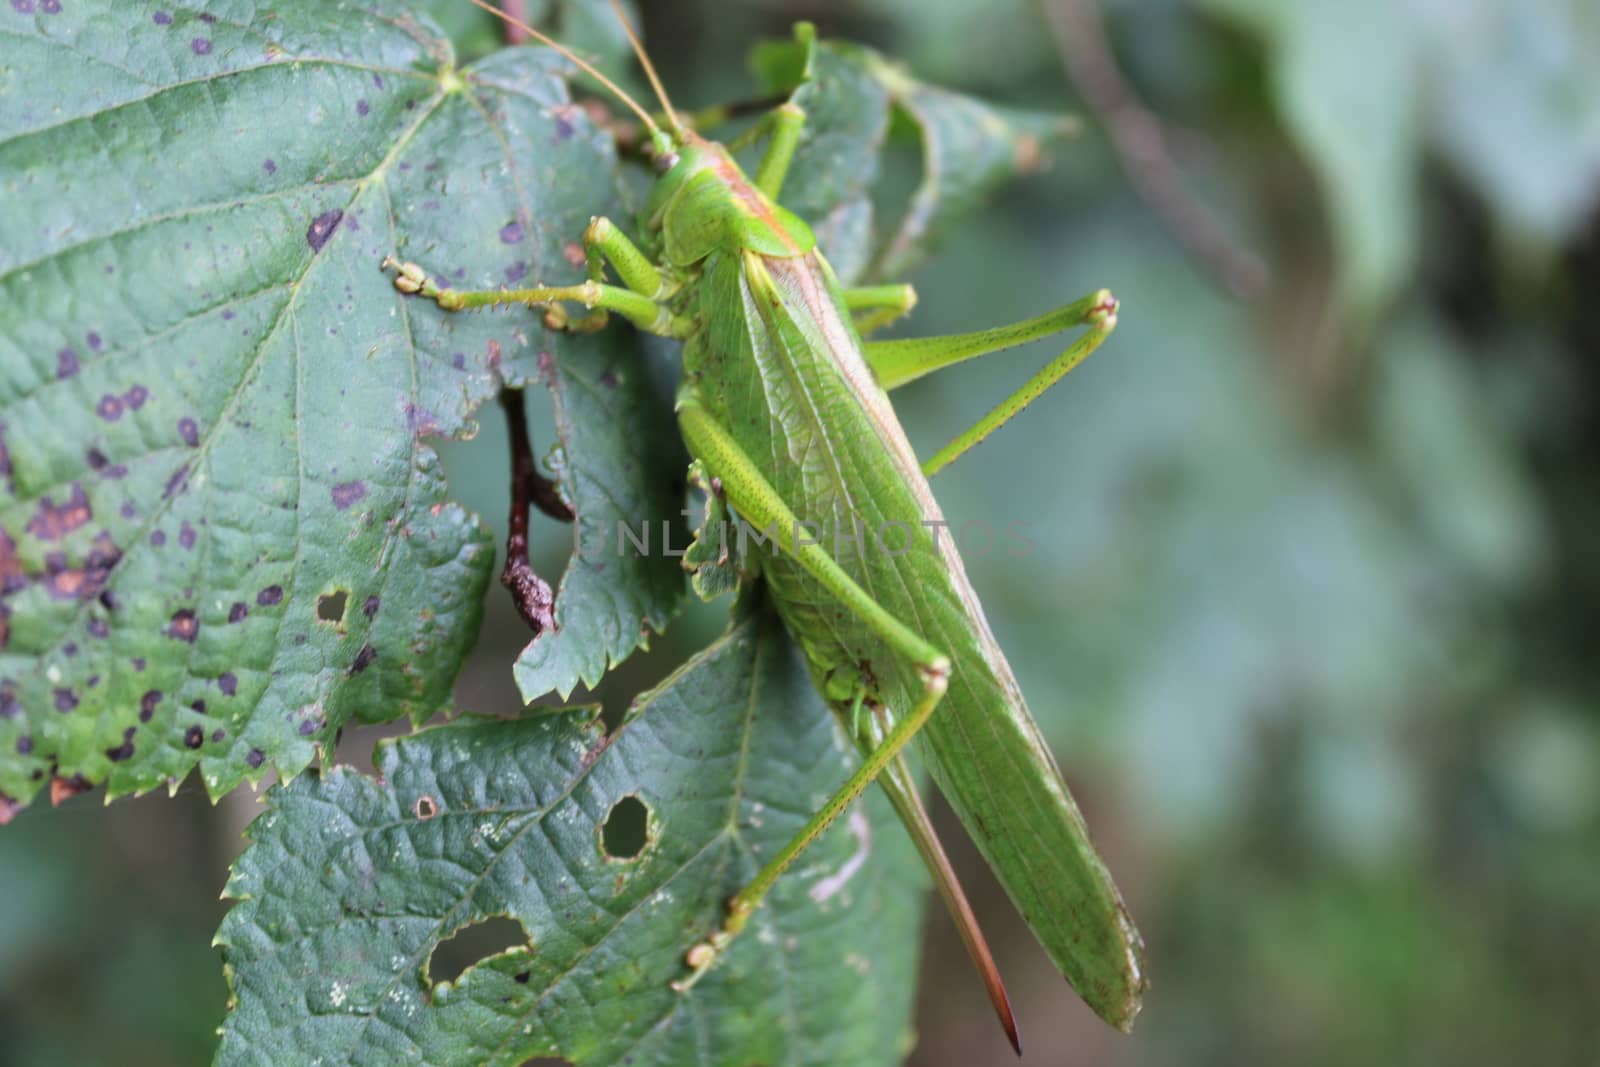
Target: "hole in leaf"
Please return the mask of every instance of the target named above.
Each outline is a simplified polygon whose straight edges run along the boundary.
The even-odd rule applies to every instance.
[[[338,624],[342,622],[349,597],[346,590],[337,590],[332,593],[319,596],[317,603],[317,617],[320,621]]]
[[[417,798],[414,805],[414,813],[417,819],[423,821],[430,820],[438,814],[439,808],[438,802],[431,795],[422,795]]]
[[[469,925],[435,947],[428,961],[426,973],[432,983],[457,981],[464,972],[489,957],[518,946],[527,946],[530,939],[522,924],[505,916],[495,916]]]
[[[629,795],[620,799],[612,807],[602,828],[601,839],[602,850],[608,858],[620,860],[633,860],[643,852],[648,839],[649,809],[637,796]]]

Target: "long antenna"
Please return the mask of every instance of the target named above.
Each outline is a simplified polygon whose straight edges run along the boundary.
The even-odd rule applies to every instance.
[[[611,6],[641,65],[663,109],[669,124],[676,133],[682,134],[683,129],[660,78],[639,38],[635,32],[619,0],[611,0]]]
[[[659,141],[664,140],[664,134],[646,111],[630,96],[592,65],[552,38],[522,21],[515,18],[484,0],[469,0],[476,6],[526,33],[531,38],[555,50],[599,82],[639,117],[650,131],[653,139]],[[680,130],[674,118],[673,125],[675,131]],[[668,115],[672,114],[669,106]]]

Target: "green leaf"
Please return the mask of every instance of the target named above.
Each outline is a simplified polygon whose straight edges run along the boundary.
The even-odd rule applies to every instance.
[[[1270,0],[1203,0],[1206,5],[1247,25],[1269,42],[1274,90],[1285,120],[1321,178],[1338,258],[1340,295],[1346,306],[1364,314],[1373,313],[1411,271],[1417,252],[1417,171],[1420,164],[1423,104],[1419,74],[1421,44],[1405,5],[1382,0],[1356,0],[1343,4],[1283,4]]]
[[[575,512],[574,551],[557,588],[554,612],[556,629],[535,636],[514,662],[514,677],[524,701],[555,691],[565,700],[579,683],[593,687],[608,669],[647,644],[651,631],[660,632],[682,605],[686,583],[677,555],[688,544],[681,518],[687,458],[672,415],[671,398],[649,374],[650,351],[625,324],[615,321],[584,347],[564,346],[548,359],[541,353],[536,373],[552,394],[560,443],[549,461],[560,490]],[[648,544],[648,551],[635,551],[631,537]],[[519,378],[524,364],[509,368]]]
[[[1489,202],[1513,236],[1524,242],[1555,244],[1578,230],[1595,204],[1600,164],[1600,25],[1584,0],[1471,0],[1443,5],[1365,0],[1342,4],[1288,4],[1270,0],[1203,0],[1205,6],[1248,27],[1265,41],[1275,94],[1285,121],[1321,179],[1336,248],[1341,301],[1360,315],[1374,312],[1397,291],[1413,270],[1419,246],[1418,176],[1429,141]]]
[[[925,85],[871,49],[835,42],[813,42],[808,26],[800,28],[793,43],[763,43],[752,56],[758,79],[768,92],[791,91],[791,100],[806,110],[808,118],[801,145],[784,188],[783,202],[817,229],[819,241],[841,279],[899,278],[935,247],[945,232],[998,184],[1035,169],[1046,159],[1046,148],[1077,130],[1068,117],[1000,108],[962,94]],[[920,139],[924,173],[908,208],[887,239],[875,238],[871,192],[889,136],[902,131]]]
[[[272,790],[226,892],[238,901],[219,932],[236,1001],[224,1027],[219,1064],[272,1063],[317,1058],[359,1063],[519,1064],[531,1057],[560,1056],[579,1064],[894,1064],[906,1049],[921,885],[908,843],[880,794],[824,835],[784,878],[723,958],[688,995],[673,992],[688,947],[720,924],[724,903],[844,779],[855,760],[774,615],[747,609],[722,638],[640,702],[612,738],[584,709],[507,721],[471,718],[379,746],[377,781],[343,767]],[[529,943],[483,958],[448,985],[429,978],[431,953],[467,925],[502,914],[521,924]],[[649,809],[643,849],[630,860],[605,854],[608,814],[628,796]]]
[[[566,247],[590,213],[615,206],[612,142],[569,102],[556,56],[524,48],[453,74],[447,41],[394,5],[283,4],[247,22],[88,1],[3,11],[8,72],[0,90],[0,334],[0,469],[0,810],[11,813],[54,774],[121,795],[180,778],[198,762],[213,795],[275,769],[295,773],[350,720],[423,719],[446,705],[461,657],[474,639],[493,552],[478,520],[450,502],[428,436],[470,436],[470,416],[503,369],[515,375],[543,351],[561,362],[606,343],[549,333],[527,312],[444,318],[395,293],[378,262],[397,250],[460,286],[575,274]]]

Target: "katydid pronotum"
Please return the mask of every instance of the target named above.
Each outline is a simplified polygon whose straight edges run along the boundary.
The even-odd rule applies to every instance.
[[[936,537],[943,520],[927,478],[986,438],[1094,351],[1116,325],[1118,303],[1105,289],[1030,321],[962,335],[866,343],[860,336],[910,310],[916,298],[908,285],[843,289],[807,224],[779,204],[785,175],[800,143],[806,115],[791,102],[768,111],[752,132],[768,141],[753,178],[747,178],[726,146],[703,137],[680,121],[636,37],[634,48],[663,108],[661,124],[585,61],[531,27],[520,27],[599,80],[642,120],[657,173],[635,241],[608,218],[593,218],[583,237],[589,276],[579,284],[465,292],[439,286],[417,264],[396,264],[396,286],[453,310],[515,304],[541,308],[551,326],[594,330],[615,313],[642,330],[681,341],[683,372],[675,403],[679,427],[704,484],[747,525],[777,532],[770,555],[746,558],[747,577],[760,580],[806,659],[814,681],[863,752],[860,766],[793,839],[729,903],[723,923],[685,951],[685,974],[673,985],[685,993],[712,966],[786,867],[875,780],[883,786],[931,870],[1011,1040],[1020,1053],[1014,1021],[990,954],[919,799],[902,750],[915,736],[933,777],[1056,966],[1097,1014],[1122,1029],[1132,1025],[1145,984],[1141,941],[992,635],[951,536]],[[934,370],[1076,327],[1087,328],[1061,355],[932,458],[919,465],[888,399],[888,391]],[[862,534],[889,525],[905,535],[891,550]],[[574,303],[587,310],[575,318],[562,308]],[[809,46],[810,26],[796,33]]]

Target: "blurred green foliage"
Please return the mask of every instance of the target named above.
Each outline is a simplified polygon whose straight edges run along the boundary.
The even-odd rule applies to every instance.
[[[1225,298],[1131,191],[1096,126],[999,207],[956,229],[942,253],[912,276],[923,300],[907,331],[963,330],[1030,315],[1099,284],[1123,298],[1122,326],[1101,355],[935,485],[950,517],[1022,520],[1039,546],[1031,559],[971,559],[974,581],[1149,941],[1154,986],[1134,1037],[1110,1035],[1066,993],[974,861],[971,884],[1012,984],[1031,1063],[1594,1064],[1600,1036],[1600,667],[1593,654],[1600,576],[1596,542],[1600,315],[1585,298],[1600,286],[1600,10],[1584,0],[1403,1],[1123,0],[1103,4],[1117,59],[1168,133],[1188,184],[1271,269],[1268,293],[1251,304]],[[87,1043],[115,1033],[123,1063],[201,1062],[223,986],[206,942],[241,813],[230,804],[192,832],[212,853],[206,863],[172,855],[150,826],[174,824],[172,803],[149,798],[104,814],[80,801],[0,833],[0,1062],[88,1062]],[[897,57],[926,79],[1029,108],[1081,108],[1036,0],[686,1],[642,7],[647,37],[680,104],[697,106],[748,94],[750,74],[731,59],[800,16]],[[1011,1062],[950,929],[936,918],[923,981],[917,1065]],[[959,368],[908,387],[896,403],[919,451],[935,449],[1052,353],[1041,347],[1009,362]],[[480,650],[459,685],[463,708],[515,708],[508,668],[523,631],[496,588]],[[504,430],[488,411],[480,439],[446,452],[455,494],[498,527],[504,507]],[[716,629],[716,609],[690,618],[601,689],[612,700],[654,679]],[[534,558],[552,575],[564,561],[566,531],[544,528]],[[159,903],[145,903],[150,856],[166,857]]]

